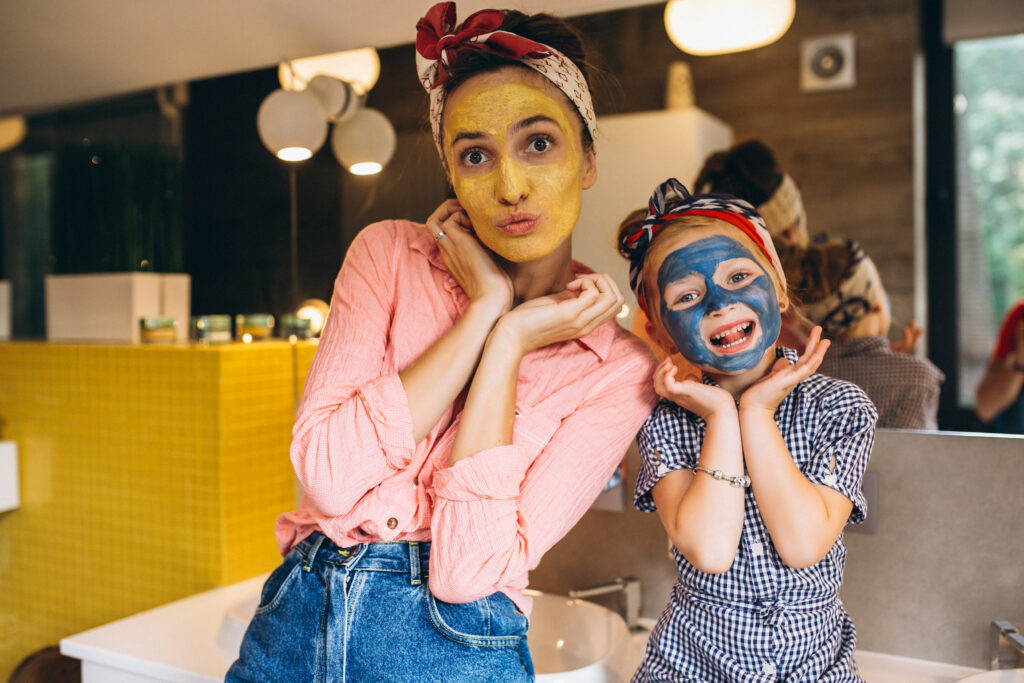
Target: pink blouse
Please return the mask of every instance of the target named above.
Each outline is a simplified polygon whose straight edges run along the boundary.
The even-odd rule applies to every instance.
[[[406,221],[385,221],[368,226],[353,241],[335,283],[331,308],[307,381],[293,431],[291,460],[305,494],[299,509],[279,516],[275,532],[283,555],[317,528],[341,547],[376,541],[432,541],[429,586],[436,598],[453,603],[469,602],[501,590],[529,615],[530,599],[521,592],[544,553],[571,529],[604,487],[656,401],[651,378],[656,363],[644,344],[610,320],[583,338],[540,348],[522,358],[517,386],[513,444],[483,450],[448,468],[447,461],[461,416],[461,395],[427,436],[415,444],[409,405],[399,374],[451,328],[468,307],[468,298],[447,270],[438,249],[424,226]],[[576,273],[591,271],[575,262]]]

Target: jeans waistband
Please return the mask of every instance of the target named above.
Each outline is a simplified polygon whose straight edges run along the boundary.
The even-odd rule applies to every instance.
[[[316,531],[298,543],[294,549],[303,556],[302,566],[305,571],[310,571],[314,564],[321,562],[352,571],[372,571],[409,574],[410,585],[419,585],[429,577],[429,542],[404,541],[368,543],[341,548],[320,531]]]

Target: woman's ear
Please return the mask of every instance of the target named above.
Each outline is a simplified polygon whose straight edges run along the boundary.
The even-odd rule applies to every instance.
[[[593,147],[584,152],[583,166],[583,170],[581,182],[581,188],[585,190],[593,186],[597,178],[597,173],[596,156]]]

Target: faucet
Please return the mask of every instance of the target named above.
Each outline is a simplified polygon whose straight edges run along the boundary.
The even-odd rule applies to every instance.
[[[622,614],[628,627],[632,630],[637,630],[641,628],[638,623],[640,614],[641,600],[641,585],[638,579],[628,577],[617,579],[610,583],[589,588],[573,590],[568,590],[568,596],[573,599],[581,599],[614,593],[621,593],[620,603]]]
[[[1007,621],[992,621],[990,631],[990,650],[991,658],[990,669],[1012,668],[1020,663],[1024,650],[1024,637],[1013,624]]]

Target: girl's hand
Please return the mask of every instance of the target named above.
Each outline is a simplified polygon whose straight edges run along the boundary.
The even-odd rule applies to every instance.
[[[497,307],[499,315],[510,310],[513,299],[513,288],[510,278],[497,264],[489,252],[473,233],[471,222],[456,199],[450,199],[441,204],[427,220],[426,227],[436,241],[446,266],[451,274],[462,288],[471,302],[490,302]]]
[[[691,375],[681,381],[676,379],[678,369],[669,356],[659,364],[654,373],[654,387],[657,394],[694,413],[706,421],[714,414],[735,413],[735,403],[731,394],[722,388],[704,384],[699,377]]]
[[[785,357],[776,360],[768,375],[759,380],[744,392],[740,399],[740,410],[763,410],[772,415],[785,397],[795,388],[798,383],[811,375],[820,365],[830,344],[830,340],[821,340],[821,326],[815,326],[808,337],[804,352],[792,366]]]
[[[890,348],[895,352],[912,353],[917,342],[923,334],[923,329],[918,326],[916,322],[912,320],[902,331],[902,338],[900,342],[896,343],[890,343]]]
[[[566,289],[556,294],[539,297],[526,301],[502,316],[495,331],[522,354],[555,343],[583,337],[619,312],[624,302],[624,298],[610,275],[599,273],[583,274],[566,285]]]

